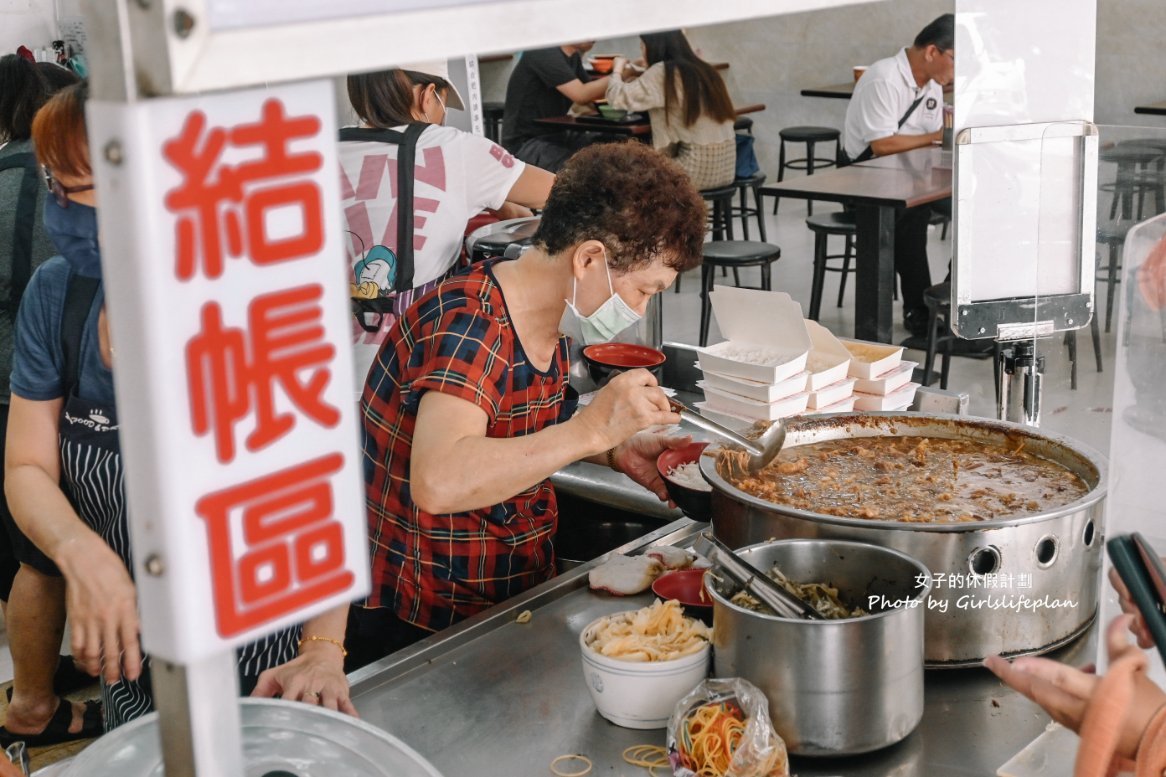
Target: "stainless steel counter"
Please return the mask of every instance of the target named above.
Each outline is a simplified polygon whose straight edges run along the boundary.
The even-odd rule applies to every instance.
[[[622,598],[589,592],[586,576],[594,561],[453,628],[352,675],[353,699],[364,720],[384,728],[417,749],[448,777],[468,775],[544,775],[556,755],[585,753],[594,763],[593,775],[640,775],[647,771],[623,763],[620,753],[631,744],[664,744],[664,730],[639,731],[617,727],[598,716],[584,683],[577,636],[588,623],[599,616],[648,604],[651,594]],[[792,771],[800,777],[843,775],[858,777],[992,777],[996,769],[1043,731],[1049,719],[1037,707],[1000,684],[985,670],[928,671],[925,684],[926,710],[920,727],[901,743],[878,753],[843,759],[794,759]],[[688,545],[702,525],[683,518],[618,550],[633,554],[652,544]],[[1090,639],[1082,639],[1054,656],[1077,664],[1093,652]],[[526,624],[514,623],[517,614],[530,608],[534,617]]]

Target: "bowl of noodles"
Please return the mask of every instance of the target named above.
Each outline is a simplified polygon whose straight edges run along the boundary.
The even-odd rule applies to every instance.
[[[645,608],[599,617],[582,630],[580,640],[584,679],[599,714],[616,725],[639,729],[665,728],[675,704],[706,677],[709,667],[711,630],[699,620],[685,616],[679,603],[659,601]]]

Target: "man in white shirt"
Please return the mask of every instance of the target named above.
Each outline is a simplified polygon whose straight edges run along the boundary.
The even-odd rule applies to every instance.
[[[843,134],[843,153],[847,163],[864,161],[873,156],[885,156],[925,146],[941,139],[943,127],[943,88],[952,82],[954,75],[954,14],[944,14],[925,27],[910,46],[868,68],[856,84],[848,109]],[[927,230],[931,212],[929,205],[903,211],[896,220],[895,243],[895,267],[900,279],[906,328],[913,336],[927,336],[927,313],[922,294],[931,284],[926,248]]]

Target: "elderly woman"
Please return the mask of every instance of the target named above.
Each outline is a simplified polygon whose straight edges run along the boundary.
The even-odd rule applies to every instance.
[[[20,560],[31,576],[63,579],[74,654],[94,676],[101,673],[105,728],[109,729],[147,713],[152,709],[148,658],[142,657],[119,443],[113,381],[114,356],[105,316],[96,211],[97,197],[90,168],[85,121],[86,85],[82,84],[61,91],[36,115],[32,136],[52,193],[45,201],[45,224],[60,253],[40,267],[31,279],[18,315],[5,469],[7,497],[16,522],[32,542]],[[342,667],[344,614],[321,615],[300,628],[286,629],[239,649],[239,679],[244,693],[274,694],[353,712]],[[58,701],[52,717],[72,734],[92,728],[82,709],[68,715],[68,702]],[[57,642],[63,611],[39,613],[57,623]],[[11,738],[30,739],[15,728],[10,714],[7,731]],[[85,423],[97,415],[108,420],[103,424]]]
[[[558,174],[530,250],[516,260],[486,262],[448,280],[405,311],[373,363],[362,398],[366,492],[372,559],[372,592],[364,606],[354,609],[349,648],[365,662],[387,654],[545,581],[553,575],[558,512],[550,475],[573,461],[586,460],[614,467],[665,499],[667,493],[655,470],[655,457],[667,447],[688,443],[686,438],[640,433],[654,425],[679,423],[651,373],[641,369],[619,374],[577,413],[576,395],[567,383],[569,338],[592,344],[611,339],[641,318],[651,297],[669,287],[678,273],[701,263],[705,210],[699,195],[678,165],[638,143],[592,146],[577,153]]]

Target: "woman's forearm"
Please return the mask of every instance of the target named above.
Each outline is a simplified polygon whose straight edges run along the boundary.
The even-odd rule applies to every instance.
[[[9,508],[18,527],[43,553],[64,569],[73,555],[84,555],[84,546],[92,540],[102,541],[79,517],[55,480],[42,468],[33,463],[9,468],[5,474],[5,491]]]
[[[441,456],[414,456],[411,466],[410,487],[413,500],[421,509],[434,514],[452,513],[484,508],[504,501],[532,487],[563,467],[578,460],[603,453],[606,449],[597,449],[576,418],[532,434],[511,438],[493,438],[469,434],[459,439]]]

